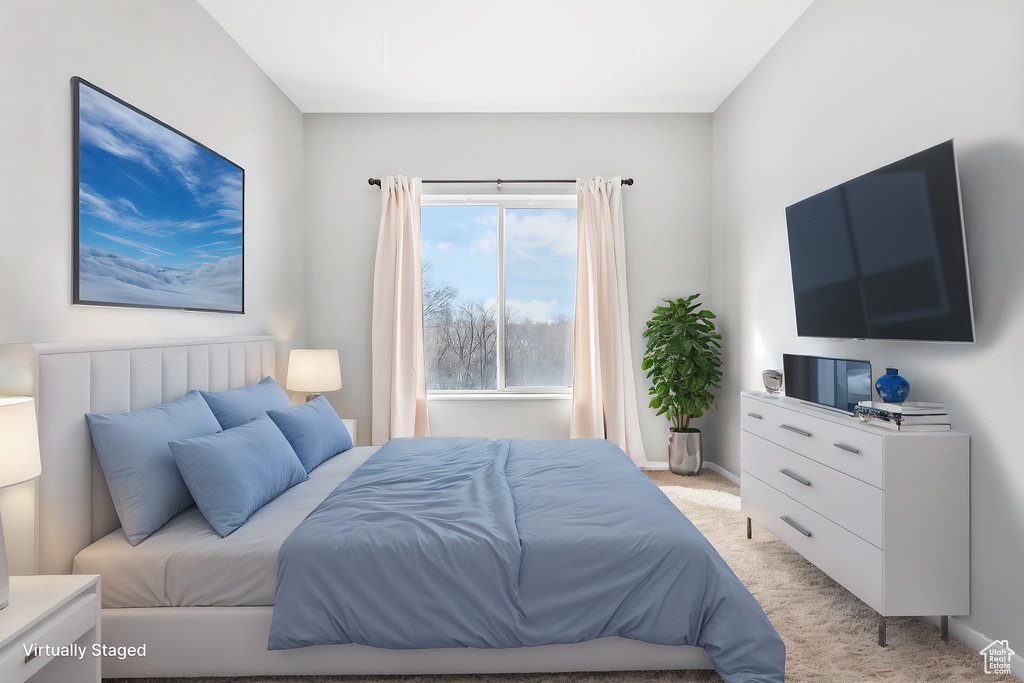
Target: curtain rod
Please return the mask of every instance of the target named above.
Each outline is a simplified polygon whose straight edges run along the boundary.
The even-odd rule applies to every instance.
[[[421,183],[456,184],[496,184],[500,190],[502,183],[536,184],[557,183],[576,183],[575,179],[525,179],[504,180],[500,179],[492,180],[452,180],[448,179],[444,180],[432,180],[424,179]],[[381,180],[378,178],[368,178],[368,184],[381,187]],[[635,181],[631,178],[625,178],[621,180],[621,185],[632,186]]]

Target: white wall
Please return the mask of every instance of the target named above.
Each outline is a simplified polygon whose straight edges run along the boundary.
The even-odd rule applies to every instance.
[[[277,338],[282,359],[290,345],[304,345],[305,310],[302,115],[197,3],[180,0],[4,0],[0,5],[0,270],[0,343],[205,336],[269,333]],[[71,306],[73,238],[72,109],[71,77],[77,74],[213,149],[245,169],[245,315]]]
[[[506,396],[475,397],[434,395],[429,398],[428,414],[430,431],[432,436],[460,436],[496,439],[506,438],[529,439],[568,439],[571,413],[571,395],[546,395],[542,398],[525,394]]]
[[[277,339],[280,372],[289,347],[305,344],[304,232],[302,114],[195,2],[180,0],[1,0],[0,5],[0,343],[192,337],[272,333]],[[73,207],[72,144],[73,105],[70,78],[77,75],[106,90],[213,149],[245,169],[245,315],[72,306]],[[31,524],[35,482],[0,492],[0,501],[7,519]],[[12,557],[11,573],[31,573],[34,569],[31,558]]]
[[[1024,572],[1024,464],[1019,431],[1023,369],[1020,347],[1024,334],[1024,232],[1020,228],[1024,205],[1024,4],[1015,0],[945,1],[925,0],[817,0],[714,115],[714,169],[713,304],[720,310],[727,344],[725,399],[713,426],[713,439],[728,444],[716,461],[738,473],[738,391],[761,388],[760,370],[781,366],[781,354],[789,352],[870,359],[876,374],[891,363],[912,383],[911,399],[946,401],[955,429],[971,433],[972,614],[961,621],[986,636],[1024,645],[1024,593],[1018,587]],[[785,206],[850,178],[952,137],[957,139],[978,344],[963,345],[797,339],[784,213]]]
[[[649,459],[666,460],[667,422],[647,408],[647,381],[640,370],[645,322],[660,299],[709,291],[711,115],[525,114],[324,114],[305,116],[309,338],[312,346],[340,348],[345,387],[331,398],[339,412],[369,425],[370,385],[370,333],[372,273],[380,215],[380,189],[367,185],[367,178],[396,174],[433,178],[565,178],[620,175],[633,177],[636,184],[623,189],[631,331],[644,445]],[[492,402],[476,407],[466,429],[480,429],[479,422],[506,425],[504,436],[536,434],[527,401]],[[448,406],[438,406],[441,433],[449,430]],[[360,428],[360,440],[368,444],[369,430]],[[550,437],[564,436],[551,424]]]

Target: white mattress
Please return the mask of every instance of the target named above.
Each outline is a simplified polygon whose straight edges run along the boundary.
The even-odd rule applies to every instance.
[[[293,487],[258,511],[237,530],[224,538],[219,537],[196,506],[182,512],[137,546],[131,546],[123,530],[118,529],[81,551],[74,559],[73,573],[102,574],[102,604],[103,608],[173,606],[235,606],[272,605],[275,597],[278,549],[291,531],[345,479],[379,447],[356,447],[331,458],[312,471],[308,479]]]

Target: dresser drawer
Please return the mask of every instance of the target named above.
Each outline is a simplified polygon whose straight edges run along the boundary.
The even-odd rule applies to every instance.
[[[839,422],[798,411],[786,406],[772,404],[746,397],[741,400],[741,429],[882,489],[884,489],[884,436],[869,432],[858,424],[854,418],[835,417]]]
[[[741,430],[750,432],[766,438],[771,436],[780,419],[789,412],[774,405],[766,401],[760,401],[741,395],[741,409],[740,424]]]
[[[96,626],[97,606],[97,596],[93,592],[78,596],[49,616],[31,630],[18,638],[0,654],[0,681],[19,681],[26,680],[40,670],[54,657],[44,649],[26,662],[25,646],[32,647],[36,645],[40,646],[65,647],[76,641]],[[89,649],[84,657],[92,658],[92,653]],[[92,643],[88,642],[84,647],[91,648]]]
[[[768,485],[744,469],[741,473],[741,506],[744,514],[791,547],[877,611],[883,614],[883,578],[884,556],[883,551]]]
[[[797,411],[788,406],[745,398],[742,404],[741,428],[780,445],[796,450],[813,448],[820,438],[820,433],[825,423],[823,419]]]
[[[873,486],[747,432],[741,432],[742,468],[762,481],[879,548],[883,548],[884,492]]]

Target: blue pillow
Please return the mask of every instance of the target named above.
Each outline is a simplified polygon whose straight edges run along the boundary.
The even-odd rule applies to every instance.
[[[210,408],[197,391],[193,390],[180,399],[157,406],[127,413],[113,414],[86,414],[96,452],[100,462],[119,518],[130,543],[136,545],[167,522],[170,518],[193,504],[193,499],[180,474],[168,445],[169,441],[207,435],[220,431],[220,425]]]
[[[257,384],[218,392],[200,392],[219,422],[221,427],[226,430],[244,424],[257,417],[265,415],[268,410],[288,407],[292,404],[286,393],[270,376]]]
[[[352,439],[347,429],[335,410],[323,395],[305,404],[266,412],[287,439],[308,473],[328,458],[353,447]]]
[[[292,486],[306,478],[306,472],[285,437],[268,416],[264,415],[243,425],[210,435],[186,440],[173,441],[168,444],[183,478],[202,513],[220,536],[225,537],[243,524],[254,512]]]

